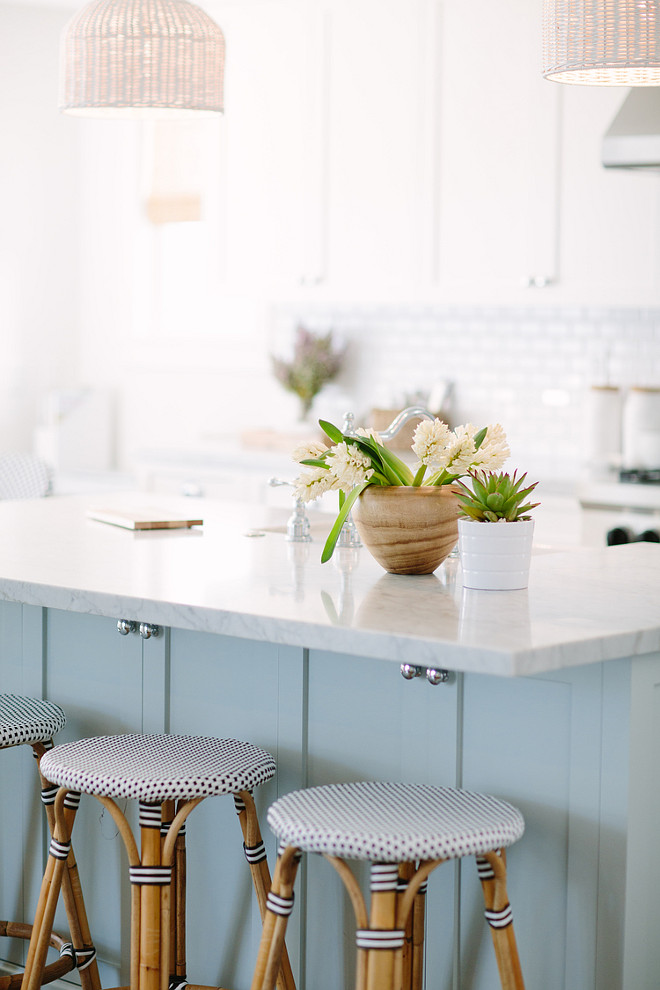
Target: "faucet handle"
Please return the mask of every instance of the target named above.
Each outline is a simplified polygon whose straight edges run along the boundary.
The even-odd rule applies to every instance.
[[[294,510],[287,522],[287,529],[285,539],[289,542],[312,542],[310,522],[306,515],[305,504],[300,497],[296,497]],[[286,480],[275,477],[271,477],[268,482],[269,487],[279,487],[283,486],[294,487],[294,483]]]

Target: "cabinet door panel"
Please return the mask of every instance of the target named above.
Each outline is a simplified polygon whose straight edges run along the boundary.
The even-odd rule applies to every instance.
[[[518,805],[526,820],[525,835],[509,850],[509,891],[526,985],[560,990],[568,986],[595,987],[596,916],[600,809],[602,666],[595,665],[555,674],[515,680],[482,676],[465,676],[463,756],[463,783],[466,788],[488,792]],[[489,933],[483,918],[481,891],[471,863],[462,868],[461,903],[462,927],[461,966],[464,985],[485,990],[497,983],[497,974]]]
[[[170,658],[170,707],[169,728],[170,732],[233,737],[264,747],[277,759],[278,775],[254,792],[272,871],[275,854],[275,843],[266,823],[266,808],[278,796],[278,776],[287,782],[286,789],[301,785],[300,768],[303,744],[300,687],[302,683],[302,650],[202,633],[172,630]],[[217,797],[207,800],[191,814],[188,826],[188,873],[195,920],[188,933],[190,979],[196,982],[241,988],[250,986],[260,933],[260,920],[242,847],[242,839],[231,797]],[[294,928],[288,942],[295,967],[296,937]],[[290,693],[299,695],[292,710]],[[280,711],[286,714],[280,727]],[[280,684],[285,693],[280,700]]]
[[[528,278],[555,275],[557,204],[557,130],[559,90],[542,78],[540,70],[540,16],[536,6],[524,0],[510,0],[504,17],[502,9],[486,0],[468,4],[447,1],[443,10],[443,45],[439,68],[442,81],[440,171],[440,278],[442,286],[470,291],[470,298],[499,287],[515,293]]]
[[[425,171],[424,124],[429,94],[425,87],[425,3],[396,0],[361,0],[360,4],[336,0],[328,3],[325,30],[327,70],[319,111],[325,118],[325,176],[327,277],[329,284],[359,292],[389,291],[419,283],[422,263],[422,228],[427,204],[423,203]]]
[[[46,681],[48,697],[62,706],[67,715],[67,724],[58,737],[58,743],[89,736],[142,730],[142,641],[136,632],[123,637],[117,632],[116,619],[49,609],[46,626]],[[128,983],[128,947],[130,943],[130,892],[126,855],[114,823],[95,798],[84,795],[76,819],[73,842],[78,863],[93,937],[98,947],[101,978],[104,987]],[[56,921],[61,930],[66,930],[65,914],[60,908]],[[135,818],[133,802],[124,802],[131,817]]]
[[[375,779],[454,785],[456,769],[456,680],[444,685],[432,686],[425,680],[404,681],[397,665],[375,660],[310,651],[308,781],[310,785],[356,780]],[[318,856],[307,858],[307,984],[319,990],[353,983],[355,962],[354,933],[355,923],[351,906],[332,868]],[[427,967],[433,974],[433,985],[447,986],[452,966],[454,868],[451,864],[439,867],[430,882],[427,901],[429,937]],[[361,866],[356,871],[366,889],[366,870]]]

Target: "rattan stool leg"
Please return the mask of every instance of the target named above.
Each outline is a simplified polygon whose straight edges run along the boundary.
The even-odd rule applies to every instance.
[[[243,836],[245,855],[250,868],[253,884],[263,923],[266,914],[268,893],[271,888],[271,877],[254,801],[250,791],[244,791],[234,796],[235,804]],[[279,990],[295,990],[295,983],[286,946],[282,948],[281,967],[276,983]]]
[[[28,952],[23,982],[23,990],[36,990],[41,985],[49,942],[52,933],[55,913],[70,850],[70,834],[80,795],[69,795],[66,789],[62,787],[56,796],[54,807],[54,823],[47,865],[42,884]]]
[[[71,846],[66,863],[66,870],[62,876],[62,895],[75,954],[75,961],[78,969],[83,990],[100,990],[101,985],[96,958],[96,950],[92,941],[76,859]],[[31,746],[38,763],[38,770],[41,782],[42,798],[45,808],[50,834],[54,835],[55,822],[54,809],[54,796],[57,790],[43,775],[40,766],[41,758],[48,749],[52,748],[52,744],[37,743]],[[70,828],[74,825],[71,817]]]
[[[293,887],[300,857],[298,850],[294,847],[287,847],[278,858],[268,896],[257,960],[252,983],[251,990],[273,990],[277,981],[285,948],[285,938],[287,923],[293,907]]]
[[[505,850],[486,853],[478,859],[479,875],[481,881],[486,910],[485,915],[490,927],[501,983],[503,990],[524,990],[524,983],[517,948],[510,905],[506,885],[506,868]]]

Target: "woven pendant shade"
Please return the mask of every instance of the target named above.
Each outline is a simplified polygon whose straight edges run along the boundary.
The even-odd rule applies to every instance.
[[[544,0],[543,15],[543,76],[557,82],[595,85],[660,86],[660,5],[657,0]]]
[[[97,0],[75,15],[66,28],[63,39],[59,105],[64,112],[79,115],[117,117],[179,117],[222,112],[225,45],[223,33],[204,11],[185,0]]]

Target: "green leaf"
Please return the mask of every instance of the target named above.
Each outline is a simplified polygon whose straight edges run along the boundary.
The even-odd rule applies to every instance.
[[[422,464],[416,473],[413,479],[412,484],[413,487],[420,487],[427,467],[425,464]]]
[[[475,496],[482,502],[486,503],[489,493],[486,487],[482,483],[476,476],[472,475],[472,482],[474,490]]]
[[[321,556],[321,562],[324,563],[330,559],[333,553],[343,525],[354,503],[363,490],[370,484],[366,482],[357,486],[347,495],[328,537]]]
[[[486,426],[476,433],[473,439],[474,444],[476,449],[478,450],[483,442],[487,434],[488,427]]]
[[[495,491],[487,495],[486,504],[489,509],[497,512],[501,510],[505,504],[505,500],[504,496],[501,492]]]
[[[340,430],[335,426],[327,421],[323,420],[319,420],[319,425],[321,428],[333,443],[338,443],[344,440],[344,436]]]
[[[379,444],[379,449],[384,466],[389,469],[399,480],[393,483],[400,486],[411,486],[413,481],[413,474],[409,467],[398,457],[390,450]]]
[[[315,458],[309,458],[301,460],[299,463],[306,466],[322,467],[328,469],[329,469],[328,464],[323,460]]]

